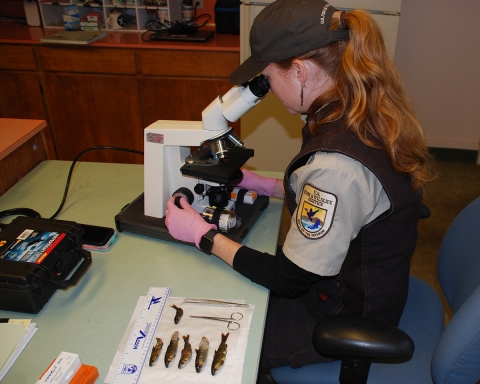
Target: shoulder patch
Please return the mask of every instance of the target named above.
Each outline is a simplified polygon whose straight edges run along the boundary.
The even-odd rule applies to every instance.
[[[299,230],[307,239],[318,239],[326,235],[332,225],[338,198],[333,194],[316,188],[306,183],[303,188],[297,209],[296,222]]]

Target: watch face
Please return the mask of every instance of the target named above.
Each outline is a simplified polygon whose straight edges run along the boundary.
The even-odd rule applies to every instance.
[[[211,255],[211,251],[213,247],[213,241],[210,239],[204,236],[201,240],[199,245],[201,250],[206,253]]]
[[[207,254],[211,254],[211,251],[213,247],[213,237],[218,233],[214,230],[210,230],[204,235],[203,235],[200,241],[199,246],[200,250],[201,250]]]

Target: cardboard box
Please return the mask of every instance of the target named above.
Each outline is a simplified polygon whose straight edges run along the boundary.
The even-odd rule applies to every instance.
[[[104,24],[103,23],[103,19],[102,12],[91,12],[86,15],[87,21],[95,21],[100,25]]]
[[[74,4],[69,4],[71,5],[66,5],[64,8],[64,14],[67,15],[78,17],[79,17],[79,15],[78,6]]]
[[[86,31],[97,31],[101,30],[101,28],[97,26],[83,26],[82,25],[81,30]]]
[[[101,28],[101,27],[97,21],[81,21],[80,24],[81,29],[84,30],[100,30]]]
[[[63,18],[64,22],[65,30],[80,30],[80,18],[78,8],[78,6],[74,4],[71,4],[64,7],[64,13]]]

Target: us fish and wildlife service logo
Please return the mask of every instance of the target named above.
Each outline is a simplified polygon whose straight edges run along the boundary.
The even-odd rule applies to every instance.
[[[122,374],[132,375],[136,373],[138,369],[137,365],[133,364],[125,364],[122,366],[121,373]]]
[[[309,239],[318,239],[326,235],[332,225],[337,202],[337,197],[333,194],[316,188],[308,184],[305,184],[302,193],[297,210],[297,216],[296,218],[297,226],[302,235]]]

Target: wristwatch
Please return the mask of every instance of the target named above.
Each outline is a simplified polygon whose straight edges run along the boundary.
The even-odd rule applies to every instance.
[[[199,243],[199,249],[208,255],[210,255],[213,247],[213,240],[218,231],[214,229],[211,229],[205,233],[202,237]]]

